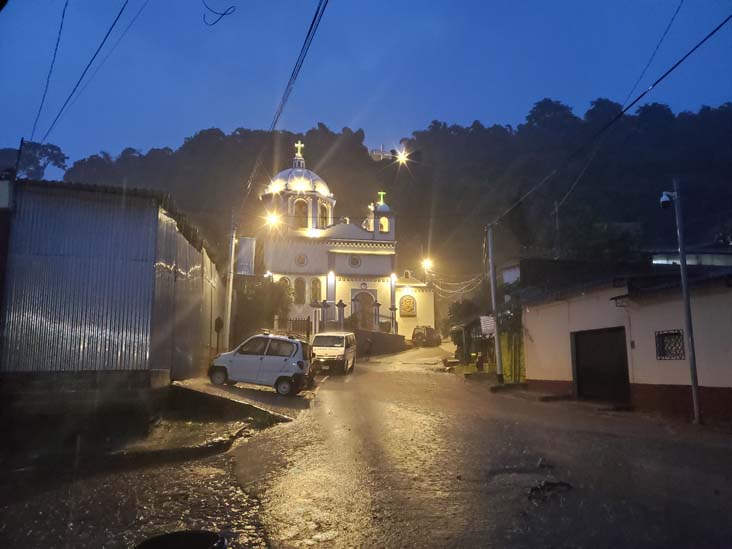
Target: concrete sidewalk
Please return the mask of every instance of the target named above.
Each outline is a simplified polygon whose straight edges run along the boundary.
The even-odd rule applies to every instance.
[[[282,421],[290,421],[296,419],[304,410],[309,410],[314,399],[317,389],[303,391],[297,395],[288,397],[278,395],[273,389],[241,383],[234,385],[227,385],[217,386],[212,384],[208,378],[195,378],[182,381],[174,381],[172,386],[206,395],[212,397],[224,399],[250,407],[253,415],[264,414],[271,416],[275,422]]]

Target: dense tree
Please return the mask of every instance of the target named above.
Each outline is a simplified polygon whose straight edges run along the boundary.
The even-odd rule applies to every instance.
[[[23,146],[22,153],[18,170],[18,176],[31,179],[43,179],[46,168],[50,165],[54,166],[60,169],[66,169],[66,161],[68,158],[58,146],[51,144],[42,144],[34,142],[26,141]],[[8,169],[14,169],[18,158],[18,149],[5,148],[0,150],[0,171]]]
[[[622,105],[600,97],[579,117],[568,106],[549,98],[537,102],[517,128],[473,122],[466,127],[435,121],[402,142],[418,161],[401,168],[393,162],[372,160],[364,143],[364,131],[345,128],[338,133],[321,124],[303,134],[238,129],[228,135],[217,129],[206,129],[187,139],[179,149],[153,149],[145,153],[126,148],[116,159],[104,152],[76,162],[65,174],[67,180],[151,188],[172,192],[177,202],[204,230],[205,238],[223,251],[232,209],[237,211],[257,157],[261,154],[262,163],[239,219],[242,232],[257,235],[261,227],[261,209],[258,194],[274,173],[290,165],[295,140],[304,140],[307,165],[324,177],[339,201],[335,213],[357,220],[367,214],[366,205],[376,198],[376,190],[386,190],[388,203],[396,210],[400,264],[405,268],[417,265],[422,255],[428,253],[443,270],[472,273],[480,269],[484,227],[562,164],[562,160],[621,111]],[[649,104],[620,119],[597,144],[575,157],[498,224],[495,243],[500,257],[553,254],[558,239],[562,256],[581,258],[627,258],[641,249],[674,243],[673,216],[657,207],[659,192],[669,188],[673,176],[681,177],[686,202],[690,243],[721,241],[717,236],[727,230],[732,200],[732,103],[702,108],[696,113],[674,113],[665,105]],[[559,212],[559,240],[556,233],[555,201],[562,202]]]

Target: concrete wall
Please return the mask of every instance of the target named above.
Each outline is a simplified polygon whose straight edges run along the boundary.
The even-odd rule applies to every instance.
[[[632,361],[631,383],[683,385],[689,385],[689,371],[688,348],[685,360],[656,360],[655,331],[684,329],[683,306],[680,291],[677,295],[666,293],[654,297],[630,301],[628,307],[631,318],[631,331],[635,349],[631,349]],[[692,289],[692,314],[694,326],[695,344],[699,384],[708,387],[732,387],[732,288],[720,286],[701,289]]]
[[[525,307],[523,313],[525,351],[526,355],[526,376],[528,380],[551,380],[571,382],[573,378],[572,369],[571,332],[622,326],[626,326],[627,317],[623,308],[616,307],[611,298],[626,293],[624,288],[607,287],[565,300]]]
[[[657,331],[684,330],[682,299],[679,290],[671,290],[651,296],[624,300],[625,307],[616,307],[611,298],[625,293],[625,288],[606,288],[589,291],[584,295],[540,305],[524,307],[523,316],[527,379],[531,388],[544,391],[565,393],[571,391],[573,382],[571,340],[571,332],[623,326],[625,330],[629,379],[631,386],[631,402],[635,408],[686,415],[691,411],[688,347],[683,360],[657,360],[655,337]],[[721,283],[713,286],[692,289],[692,309],[702,410],[707,417],[732,417],[732,295],[732,289]]]

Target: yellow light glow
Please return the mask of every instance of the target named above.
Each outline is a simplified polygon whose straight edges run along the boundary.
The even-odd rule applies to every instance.
[[[272,194],[276,194],[282,192],[285,188],[285,182],[281,179],[276,179],[271,182],[267,188],[267,192]]]
[[[309,238],[314,238],[319,236],[321,231],[318,230],[314,228],[308,228],[306,231],[306,236],[311,237]]]
[[[408,154],[405,149],[401,149],[403,150],[397,152],[397,162],[402,165],[405,165],[409,159]]]
[[[278,213],[274,212],[268,212],[265,218],[266,225],[272,228],[278,226],[281,221],[281,217]]]
[[[392,285],[395,285],[397,281],[397,275],[394,273],[393,272],[390,276],[391,281]]]
[[[329,271],[327,277],[329,285],[335,282],[335,274],[333,271]]]
[[[296,178],[290,185],[291,190],[298,192],[304,192],[312,190],[310,183],[306,179],[302,178]]]
[[[427,258],[422,261],[422,265],[423,269],[427,271],[433,268],[433,262],[429,259]]]

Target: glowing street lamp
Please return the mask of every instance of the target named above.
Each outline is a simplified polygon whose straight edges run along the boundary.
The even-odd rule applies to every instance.
[[[432,259],[426,258],[422,261],[422,266],[425,271],[428,271],[432,269],[433,265]]]
[[[265,223],[268,227],[272,228],[276,228],[280,224],[281,220],[281,216],[277,213],[271,212],[266,215],[265,219]]]
[[[403,150],[397,152],[397,157],[396,155],[397,162],[401,165],[406,165],[409,159],[408,154],[405,149],[401,149]]]

